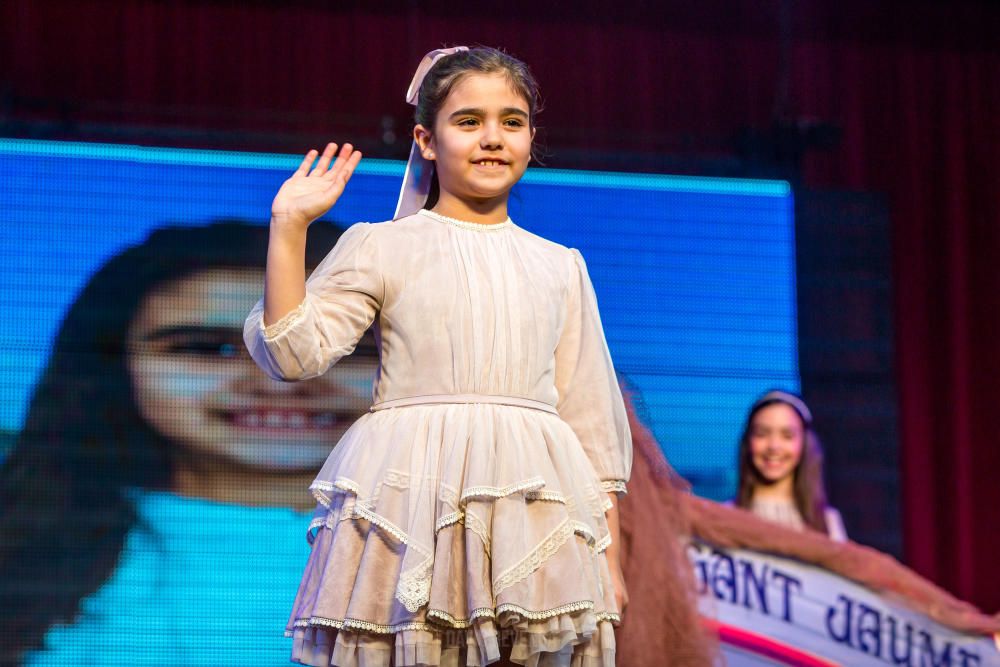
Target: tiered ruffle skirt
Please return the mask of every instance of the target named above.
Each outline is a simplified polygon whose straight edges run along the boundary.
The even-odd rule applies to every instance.
[[[536,409],[493,404],[441,404],[403,407],[370,412],[353,425],[333,451],[311,488],[319,503],[308,534],[313,547],[286,631],[294,637],[293,660],[309,665],[348,667],[482,666],[496,661],[507,648],[513,662],[536,667],[613,667],[615,648],[612,624],[619,618],[604,550],[611,544],[604,513],[610,504],[575,434],[557,415]]]

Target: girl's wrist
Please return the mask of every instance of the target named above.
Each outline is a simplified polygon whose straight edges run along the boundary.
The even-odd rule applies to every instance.
[[[605,557],[609,564],[617,564],[620,562],[618,545],[614,542],[605,550]]]
[[[287,232],[304,232],[308,226],[309,221],[298,215],[285,212],[272,211],[270,226],[272,231]]]

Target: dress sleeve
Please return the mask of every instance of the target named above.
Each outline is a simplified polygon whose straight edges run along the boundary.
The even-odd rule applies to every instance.
[[[347,229],[332,250],[313,272],[306,282],[306,296],[298,307],[279,320],[266,327],[263,322],[263,298],[258,302],[247,317],[244,328],[244,340],[252,357],[268,376],[278,380],[293,381],[320,376],[339,359],[350,354],[375,319],[383,301],[383,282],[379,271],[378,252],[370,223],[358,223]]]
[[[555,351],[555,382],[558,393],[557,409],[560,415],[573,429],[601,480],[604,491],[623,493],[631,472],[632,456],[632,443],[626,410],[603,331],[595,294],[582,256],[574,248],[572,276],[568,292],[566,321]]]

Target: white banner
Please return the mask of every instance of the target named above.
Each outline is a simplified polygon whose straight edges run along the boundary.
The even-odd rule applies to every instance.
[[[1000,649],[991,638],[957,633],[906,607],[825,570],[793,560],[742,550],[731,550],[696,544],[689,551],[699,586],[702,615],[718,621],[720,636],[730,667],[749,665],[813,665],[935,667],[1000,667]]]

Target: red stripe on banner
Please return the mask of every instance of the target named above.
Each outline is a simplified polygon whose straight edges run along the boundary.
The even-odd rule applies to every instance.
[[[722,643],[745,650],[755,655],[775,660],[789,667],[841,667],[841,663],[831,661],[763,635],[757,634],[738,627],[725,624],[713,620],[703,619],[706,624],[714,629]]]

